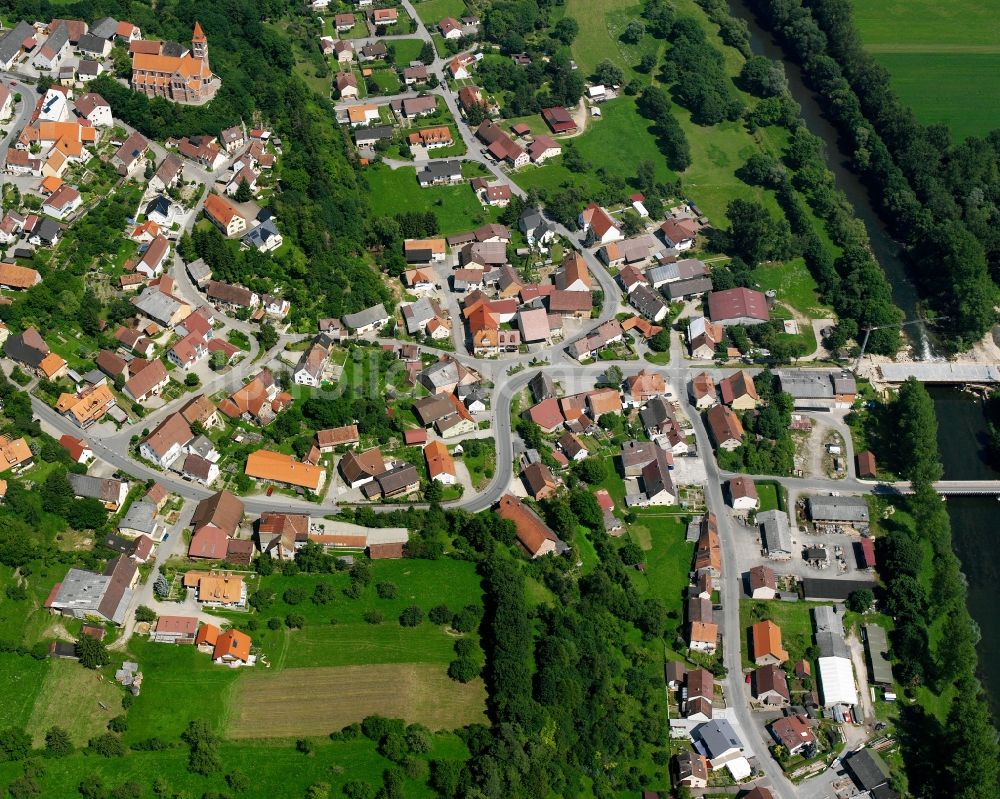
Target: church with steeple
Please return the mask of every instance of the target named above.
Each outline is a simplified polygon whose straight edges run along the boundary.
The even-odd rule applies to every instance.
[[[160,96],[178,103],[199,104],[211,100],[221,83],[212,73],[209,65],[208,40],[197,20],[193,28],[190,51],[175,43],[150,40],[136,40],[131,43],[132,69],[131,88],[152,97]]]

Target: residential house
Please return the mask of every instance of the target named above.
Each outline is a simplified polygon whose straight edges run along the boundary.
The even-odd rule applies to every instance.
[[[724,378],[719,381],[719,390],[724,404],[730,406],[735,410],[753,410],[761,403],[752,377],[745,369]]]
[[[707,760],[704,755],[688,750],[682,750],[674,757],[673,766],[673,772],[675,784],[690,789],[699,789],[706,788],[708,784],[708,767]]]
[[[691,651],[709,655],[716,653],[718,642],[718,625],[713,622],[695,622],[690,625],[688,647]]]
[[[699,579],[706,574],[714,579],[722,577],[721,547],[715,514],[709,512],[701,520],[699,535],[695,548],[694,569]]]
[[[774,599],[777,594],[777,586],[775,574],[773,570],[766,566],[761,565],[751,568],[748,574],[748,591],[750,596],[755,599]]]
[[[246,137],[242,125],[237,125],[220,131],[220,140],[225,151],[231,155],[236,153],[246,145]]]
[[[51,353],[47,344],[35,328],[29,327],[21,333],[8,336],[3,345],[4,353],[14,361],[24,365],[33,370],[37,370],[45,358]]]
[[[386,471],[385,462],[379,448],[373,448],[361,453],[349,452],[342,457],[339,464],[339,469],[344,480],[351,489],[359,488],[373,481],[376,476]]]
[[[527,152],[531,163],[538,165],[543,163],[550,158],[556,157],[561,154],[561,145],[555,140],[548,136],[542,135],[536,135],[527,147]]]
[[[65,433],[59,440],[60,445],[65,449],[71,459],[74,463],[86,465],[95,456],[89,445],[83,440]]]
[[[775,740],[784,747],[790,756],[805,755],[816,746],[817,740],[809,721],[805,716],[796,713],[779,718],[772,723],[770,731]]]
[[[743,511],[757,510],[759,506],[759,499],[755,483],[751,478],[740,475],[730,479],[726,484],[726,491],[731,506],[734,510]]]
[[[63,221],[82,204],[82,197],[76,189],[64,183],[42,203],[42,211],[50,216]]]
[[[146,247],[136,267],[136,271],[150,279],[158,277],[163,273],[170,253],[170,246],[168,241],[163,235],[157,235]]]
[[[661,295],[657,292],[645,285],[639,284],[628,295],[628,302],[648,319],[655,323],[665,319],[669,310]]]
[[[559,438],[557,443],[560,448],[571,461],[580,461],[586,459],[589,453],[585,445],[579,437],[575,433],[567,431]]]
[[[696,747],[706,755],[713,771],[724,767],[726,763],[743,756],[744,748],[742,742],[726,719],[715,719],[698,727],[695,732],[696,740]]]
[[[521,476],[528,494],[535,500],[545,499],[553,495],[558,488],[558,484],[548,467],[539,461],[531,464],[524,469]]]
[[[602,244],[623,239],[620,229],[607,211],[595,203],[591,203],[581,213],[578,221],[580,226],[587,235],[588,241]]]
[[[655,397],[670,394],[664,378],[660,374],[648,372],[644,369],[638,373],[627,377],[624,382],[625,392],[625,405],[633,407],[639,407]]]
[[[787,707],[790,703],[790,696],[785,673],[778,665],[768,664],[757,669],[753,672],[752,683],[752,695],[755,700],[770,707]]]
[[[426,462],[429,478],[445,485],[454,485],[457,481],[457,474],[454,460],[445,445],[439,441],[432,441],[424,447],[423,452]]]
[[[16,475],[32,466],[34,462],[34,456],[24,437],[12,439],[7,436],[0,436],[0,474],[13,470]]]
[[[111,158],[111,162],[120,176],[128,177],[132,176],[144,162],[146,153],[149,147],[149,142],[139,132],[133,132],[122,144]]]
[[[87,92],[78,96],[74,101],[75,110],[79,117],[86,120],[95,128],[112,127],[113,121],[110,105],[101,95],[91,92]]]
[[[117,512],[125,501],[128,491],[128,483],[110,478],[101,478],[78,474],[70,473],[68,477],[75,496],[79,498],[93,498],[101,502],[106,509],[112,512]]]
[[[659,227],[659,232],[667,246],[679,251],[684,251],[692,248],[699,228],[698,223],[693,219],[682,217],[680,218],[669,218]]]
[[[741,445],[744,433],[744,429],[739,418],[728,406],[716,405],[708,409],[705,417],[710,431],[717,446],[722,449],[733,450]]]
[[[525,208],[519,217],[518,224],[519,230],[524,234],[529,245],[542,247],[555,237],[555,231],[546,220],[538,208]]]
[[[788,660],[788,653],[782,646],[781,628],[769,619],[755,623],[751,628],[751,652],[755,664],[761,666],[770,664],[778,666]]]
[[[324,372],[329,356],[327,349],[318,343],[313,343],[303,354],[293,374],[294,382],[299,385],[306,385],[312,387],[320,387]]]
[[[390,468],[375,476],[374,481],[363,486],[362,493],[366,499],[402,497],[416,492],[420,485],[420,477],[415,467],[407,463],[397,463]]]
[[[157,426],[139,445],[139,452],[141,456],[163,469],[169,468],[174,461],[181,455],[185,447],[195,437],[187,421],[181,413],[173,413]]]
[[[216,194],[210,192],[204,203],[203,210],[207,218],[229,238],[244,232],[247,228],[247,220],[231,202]]]
[[[271,371],[264,369],[249,382],[220,403],[217,410],[231,419],[241,418],[263,425],[270,423],[274,417],[292,402],[292,396],[281,391]]]
[[[160,360],[152,360],[139,373],[134,375],[125,382],[123,389],[123,394],[134,402],[142,403],[158,395],[169,383],[169,377],[165,367]]]
[[[715,384],[713,378],[706,372],[702,372],[692,378],[689,388],[689,394],[692,401],[696,408],[700,410],[704,410],[716,405],[718,401]]]
[[[722,326],[714,323],[701,316],[691,318],[688,324],[688,338],[691,355],[695,359],[710,360],[714,358],[718,347],[724,340],[724,330]]]
[[[384,327],[389,322],[389,314],[381,303],[358,312],[344,315],[343,320],[344,325],[355,335],[366,335]]]

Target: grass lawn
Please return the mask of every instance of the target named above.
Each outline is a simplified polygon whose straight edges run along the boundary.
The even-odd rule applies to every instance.
[[[803,658],[806,650],[812,643],[813,630],[811,609],[824,603],[747,600],[741,600],[740,609],[740,620],[742,635],[743,661],[745,666],[752,667],[754,663],[750,660],[749,643],[749,628],[759,620],[770,619],[782,629],[782,644],[793,662]],[[762,606],[762,612],[756,615],[752,612],[753,606]]]
[[[436,25],[442,19],[449,16],[458,19],[466,13],[466,5],[464,0],[422,0],[413,5],[419,17],[429,29],[436,29]]]
[[[5,594],[0,594],[0,639],[30,646],[47,637],[46,633],[56,622],[49,612],[41,607],[58,578],[56,573],[64,571],[66,567],[59,565],[53,566],[51,572],[39,560],[31,564],[32,572],[26,584],[28,595],[25,600],[13,600]],[[0,566],[0,588],[5,589],[13,580],[13,572],[8,566]],[[26,479],[36,480],[39,475],[44,476],[42,468],[48,465],[37,461],[37,465],[25,474]],[[65,625],[71,625],[72,621],[68,619],[59,619]]]
[[[491,439],[480,439],[481,445],[481,450],[475,457],[466,452],[461,456],[469,472],[473,485],[478,486],[487,482],[495,474],[495,442]]]
[[[833,315],[832,309],[820,300],[818,294],[818,285],[806,266],[803,258],[795,258],[786,262],[775,262],[762,265],[755,269],[753,274],[762,291],[776,290],[778,300],[789,305],[804,316],[811,318],[822,318]]]
[[[129,658],[138,662],[145,678],[140,696],[136,697],[128,713],[129,728],[125,736],[126,743],[144,740],[156,736],[166,739],[174,739],[182,733],[190,720],[197,719],[209,720],[219,733],[224,729],[228,714],[227,699],[238,676],[238,671],[215,665],[207,654],[190,647],[152,643],[147,639],[135,637],[129,643]],[[206,704],[206,697],[212,697],[211,705]]]
[[[688,576],[695,546],[685,541],[686,526],[680,515],[670,515],[657,511],[639,515],[637,521],[630,526],[630,537],[646,551],[646,580],[648,585],[647,594],[661,600],[669,610],[681,611],[683,593],[688,584]],[[669,624],[679,627],[682,622],[683,612],[678,612],[677,617],[669,620]],[[673,631],[668,630],[664,637],[667,641],[673,639]]]
[[[381,773],[392,764],[377,753],[375,743],[364,738],[332,742],[324,736],[313,739],[314,750],[308,757],[295,749],[294,741],[255,743],[223,743],[218,749],[224,769],[206,778],[187,771],[188,748],[174,739],[175,748],[157,752],[130,752],[123,758],[103,758],[77,753],[65,758],[47,759],[37,780],[43,797],[66,797],[78,795],[77,787],[84,777],[94,774],[101,776],[108,787],[115,788],[127,781],[135,781],[145,789],[143,796],[151,796],[149,789],[155,777],[163,778],[169,786],[169,795],[201,796],[207,792],[232,795],[225,782],[225,774],[237,769],[252,777],[250,788],[239,794],[240,799],[267,799],[303,796],[311,783],[324,782],[331,786],[330,796],[343,796],[342,789],[348,781],[361,780],[370,784],[372,792],[381,784]],[[435,735],[432,750],[420,759],[467,759],[468,751],[456,736],[448,734]],[[430,799],[437,795],[424,781],[411,779],[404,776],[403,792],[407,799]],[[2,763],[0,767],[0,783],[7,784],[22,773],[22,763]]]
[[[780,510],[781,506],[779,503],[777,483],[760,481],[755,484],[757,490],[759,501],[759,512],[771,510]]]
[[[67,729],[75,745],[82,746],[91,738],[104,732],[108,721],[112,718],[123,713],[121,702],[124,692],[122,688],[96,671],[87,669],[73,660],[53,660],[49,666],[26,727],[27,732],[32,735],[35,746],[43,745],[46,730],[56,724]]]
[[[579,25],[579,33],[572,46],[573,56],[586,77],[591,75],[598,63],[606,58],[618,64],[625,72],[626,82],[637,76],[648,82],[649,77],[635,72],[634,67],[647,52],[657,53],[664,46],[650,35],[646,35],[638,44],[630,45],[621,41],[620,36],[631,19],[640,17],[642,6],[638,4],[625,7],[620,7],[605,0],[569,0],[566,4],[566,15],[575,19]]]
[[[377,86],[380,92],[387,95],[395,94],[399,92],[401,87],[397,74],[394,69],[377,69],[373,71],[371,78]]]
[[[1000,100],[1000,29],[993,6],[969,0],[943,4],[930,0],[853,0],[855,22],[865,46],[890,73],[892,85],[902,100],[912,108],[922,123],[947,123],[956,141],[971,135],[983,136],[996,126],[995,110]]]
[[[45,660],[40,661],[33,658],[9,653],[0,653],[0,690],[5,698],[0,708],[0,729],[12,726],[24,727],[31,716],[35,702],[52,662]]]
[[[350,582],[347,573],[320,576],[300,575],[293,577],[274,576],[263,579],[262,586],[276,591],[277,600],[260,614],[261,621],[274,617],[282,619],[290,613],[302,614],[306,620],[305,629],[289,632],[260,630],[253,636],[277,664],[286,668],[321,666],[348,666],[381,663],[404,663],[427,662],[445,665],[453,658],[454,636],[427,621],[415,628],[400,627],[398,616],[408,606],[417,605],[426,612],[435,605],[445,602],[454,612],[469,604],[480,604],[482,600],[478,577],[471,563],[443,559],[438,561],[403,560],[374,563],[372,582],[358,599],[350,599],[342,593]],[[318,606],[310,600],[315,586],[319,582],[331,583],[336,590],[333,602]],[[283,600],[284,591],[294,586],[306,588],[307,599],[291,606]],[[382,581],[394,583],[399,591],[397,599],[380,599],[375,586]],[[385,619],[381,624],[371,625],[363,619],[364,612],[371,609],[379,610]]]
[[[418,60],[423,46],[423,41],[419,39],[403,39],[392,41],[395,52],[395,63],[405,67],[412,61]]]
[[[500,209],[484,208],[467,185],[441,186],[421,188],[417,182],[415,168],[402,168],[395,170],[382,166],[376,166],[366,172],[373,209],[376,215],[392,215],[413,210],[432,210],[438,218],[441,235],[447,235],[471,229],[498,218]]]
[[[639,115],[633,97],[622,97],[602,105],[602,119],[589,119],[587,131],[578,137],[566,140],[576,146],[583,158],[591,163],[591,169],[583,173],[570,172],[563,164],[562,156],[548,160],[540,167],[525,167],[513,174],[514,181],[526,189],[533,187],[556,189],[566,181],[576,183],[589,192],[597,191],[602,182],[595,170],[600,167],[628,181],[635,180],[637,163],[650,160],[655,166],[658,180],[665,181],[673,179],[674,175],[666,166],[653,135],[649,130],[651,123]]]

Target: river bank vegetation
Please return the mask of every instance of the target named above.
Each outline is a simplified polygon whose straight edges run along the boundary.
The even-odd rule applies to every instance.
[[[800,64],[809,87],[828,100],[823,106],[841,134],[841,145],[850,156],[852,166],[865,181],[883,219],[900,242],[912,276],[931,313],[939,318],[938,333],[950,348],[960,350],[979,340],[995,321],[996,281],[1000,275],[1000,210],[994,198],[1000,188],[1000,138],[995,132],[984,139],[971,138],[954,145],[945,126],[922,126],[890,88],[888,73],[865,51],[853,23],[849,0],[751,0],[750,4],[764,26],[773,31],[791,58]]]
[[[958,558],[953,551],[950,521],[943,501],[932,485],[942,474],[937,445],[937,425],[932,402],[925,388],[912,378],[903,384],[888,410],[895,423],[895,461],[905,464],[900,473],[911,482],[914,492],[901,503],[915,524],[899,527],[878,540],[880,573],[885,588],[879,602],[894,621],[891,643],[895,677],[918,703],[901,707],[897,726],[911,792],[916,797],[956,796],[965,799],[994,799],[999,796],[997,735],[976,673],[978,630],[966,607],[966,588]],[[951,704],[944,719],[933,714],[930,704],[948,696]]]

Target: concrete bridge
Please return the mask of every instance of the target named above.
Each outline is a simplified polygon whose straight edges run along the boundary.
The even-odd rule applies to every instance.
[[[934,483],[934,488],[937,493],[943,496],[996,496],[1000,499],[1000,480],[946,480]],[[912,490],[908,482],[901,482],[897,483],[880,483],[873,486],[873,494],[910,494]]]

